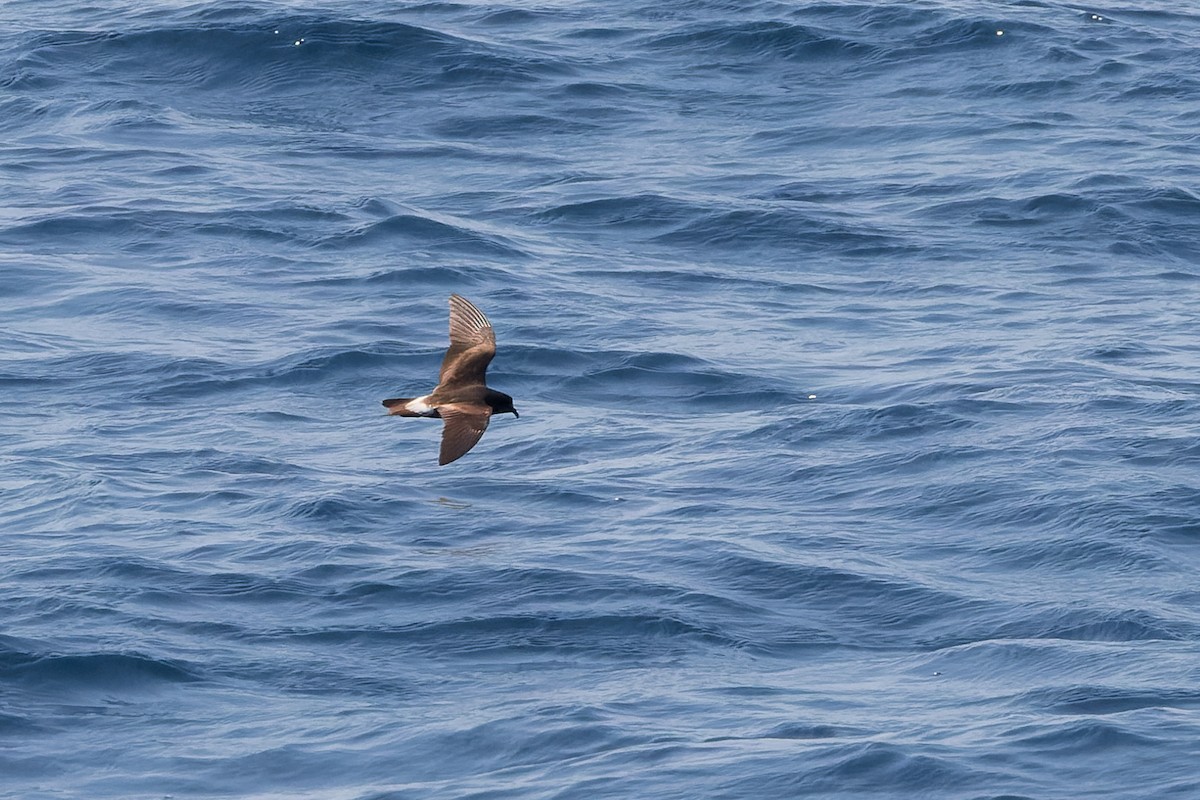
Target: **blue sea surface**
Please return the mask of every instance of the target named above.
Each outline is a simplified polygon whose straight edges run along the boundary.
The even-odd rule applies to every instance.
[[[1200,798],[1200,6],[1181,0],[1116,0],[1094,8],[1041,0],[537,2],[8,2],[0,6],[0,797],[9,798],[320,798],[324,800],[820,798],[1047,800]],[[438,468],[439,421],[388,417],[379,400],[430,391],[446,346],[449,294],[466,295],[491,317],[500,344],[488,383],[514,396],[520,419],[501,415],[467,457]]]

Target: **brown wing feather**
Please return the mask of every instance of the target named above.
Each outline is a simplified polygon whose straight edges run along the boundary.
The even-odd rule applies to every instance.
[[[439,465],[445,465],[456,460],[468,452],[479,441],[489,424],[492,409],[486,405],[462,404],[442,404],[438,410],[444,422],[439,459]]]
[[[487,366],[495,355],[495,334],[490,322],[484,314],[468,300],[456,294],[452,294],[449,301],[450,309],[449,327],[450,333],[450,346],[444,357],[438,382],[444,384],[447,380],[484,383]]]

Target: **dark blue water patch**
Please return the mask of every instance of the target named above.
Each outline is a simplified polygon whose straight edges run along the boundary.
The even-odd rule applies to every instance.
[[[1091,786],[1100,791],[1107,791],[1123,782],[1122,766],[1132,758],[1139,763],[1155,763],[1159,771],[1157,782],[1162,784],[1164,796],[1186,797],[1196,787],[1194,774],[1179,769],[1167,759],[1160,759],[1163,728],[1153,728],[1111,716],[1100,718],[1068,718],[1066,722],[1022,725],[1008,732],[1005,738],[1013,744],[1014,754],[1038,752],[1071,764],[1072,780],[1076,787]],[[1143,792],[1140,786],[1128,788],[1128,796],[1133,797]]]
[[[216,178],[216,170],[208,166],[195,164],[183,164],[174,166],[165,166],[150,173],[155,177],[173,181],[198,181],[205,178]]]
[[[1129,687],[1098,685],[1071,686],[1034,689],[1019,696],[1016,702],[1049,709],[1064,715],[1102,716],[1118,714],[1144,709],[1179,709],[1183,710],[1200,707],[1200,692],[1190,689],[1158,689],[1151,691]]]
[[[223,212],[209,221],[192,226],[195,233],[223,238],[233,238],[252,241],[261,240],[268,244],[287,242],[294,242],[302,245],[319,244],[319,234],[314,232],[344,225],[350,220],[345,213],[299,202],[276,203],[264,208],[239,209],[229,212]]]
[[[356,518],[363,516],[364,510],[359,502],[346,498],[328,496],[296,501],[292,502],[287,514],[291,516],[323,523],[334,522],[341,524],[349,524]]]
[[[195,324],[220,315],[231,322],[240,317],[248,320],[262,313],[262,309],[241,304],[236,302],[199,298],[193,293],[167,288],[160,289],[141,286],[77,291],[54,302],[22,309],[21,316],[66,319],[113,318],[127,324],[133,320],[144,320],[148,325],[162,319],[174,319],[176,324]],[[132,361],[136,356],[125,355]]]
[[[55,139],[49,139],[39,146],[16,146],[10,152],[13,160],[5,164],[5,168],[19,172],[39,172],[65,170],[69,176],[82,170],[92,171],[117,170],[134,165],[156,168],[168,165],[195,164],[193,156],[179,150],[154,148],[137,145],[118,147],[97,146],[90,141],[83,145],[73,141],[68,143]],[[71,179],[53,196],[71,200],[68,204],[74,211],[77,205],[111,203],[111,199],[103,196],[98,183],[93,187],[93,193],[82,200],[74,196],[60,194],[75,189],[82,184]],[[161,203],[144,200],[135,207],[160,207]]]
[[[243,454],[218,452],[195,454],[200,457],[195,469],[199,472],[211,472],[220,474],[240,476],[251,475],[294,475],[302,470],[294,464],[283,459],[258,456],[247,456]]]
[[[501,612],[486,616],[440,620],[395,627],[377,624],[364,627],[324,627],[317,630],[286,633],[288,641],[338,647],[354,646],[371,649],[381,646],[398,647],[414,656],[489,661],[586,659],[619,662],[631,659],[669,663],[699,649],[740,647],[741,642],[723,632],[718,625],[671,611],[640,610],[638,609],[572,613],[559,611],[543,614],[509,614]]]
[[[201,679],[188,665],[174,660],[162,659],[134,653],[93,652],[95,653],[26,655],[7,654],[0,663],[0,672],[6,680],[43,690],[51,688],[62,693],[139,692],[152,691],[160,687],[194,682]]]
[[[151,361],[154,366],[186,372],[192,369],[201,372],[211,371],[219,362],[196,359],[172,359],[152,360],[143,354],[135,353],[100,352],[85,352],[62,356],[46,361],[27,360],[10,367],[9,380],[13,382],[54,384],[59,383],[69,383],[77,386],[92,379],[102,380],[139,371],[136,366]],[[75,401],[86,400],[87,395],[76,393]],[[91,402],[100,402],[103,398],[95,397]]]
[[[945,56],[958,53],[984,52],[995,57],[995,48],[1006,46],[1015,39],[1039,41],[1055,40],[1056,32],[1053,28],[1030,21],[1012,20],[1005,22],[974,17],[957,16],[952,18],[934,18],[921,30],[904,40],[892,56],[897,59],[928,58],[932,56]]]
[[[0,298],[15,300],[20,298],[20,304],[14,303],[6,312],[14,315],[23,310],[26,304],[60,293],[66,293],[84,283],[84,278],[67,265],[50,258],[28,256],[0,258],[0,268],[5,278],[0,283]],[[27,342],[41,341],[49,343],[65,341],[63,334],[42,333],[38,337],[9,330],[2,332],[7,342],[12,342],[19,338]],[[3,352],[9,354],[13,350],[6,346]]]
[[[176,131],[183,120],[182,115],[176,114],[168,106],[131,99],[93,101],[81,107],[74,113],[81,117],[95,119],[89,127],[108,136],[125,134],[134,135],[141,133],[152,135],[168,135]]]
[[[166,602],[185,607],[215,600],[243,609],[241,613],[249,613],[250,609],[277,606],[301,607],[311,602],[322,593],[309,582],[291,578],[281,578],[248,573],[231,573],[213,572],[181,574],[155,584],[146,581],[147,592],[138,599],[146,608],[153,608],[157,602]]]
[[[971,417],[978,416],[979,408],[966,409],[977,413],[965,414],[960,402],[898,404],[879,407],[843,408],[823,406],[818,410],[811,408],[782,420],[768,422],[741,436],[749,441],[770,442],[785,452],[804,453],[838,442],[860,444],[866,441],[888,443],[892,441],[950,436],[959,432],[966,434],[981,422]],[[964,458],[969,459],[977,445],[960,444],[956,441],[942,441],[930,447],[930,453],[960,463]],[[790,406],[800,403],[810,403],[804,395],[792,396]],[[919,450],[909,455],[919,455]]]
[[[29,716],[0,712],[0,737],[22,737],[51,732],[51,728],[38,722],[32,715]],[[0,758],[0,763],[9,768],[10,762],[6,759]]]
[[[1188,485],[1182,484],[1150,492],[1139,498],[1143,514],[1142,518],[1151,537],[1157,540],[1186,544],[1200,542],[1200,492]],[[1200,448],[1194,448],[1188,455],[1187,465],[1194,463],[1194,459],[1200,454]]]
[[[370,247],[394,248],[400,243],[429,249],[434,252],[448,252],[506,259],[525,258],[525,253],[515,243],[498,234],[479,231],[464,225],[441,221],[417,214],[398,214],[378,221],[356,226],[350,230],[325,236],[313,243],[315,247],[340,251],[351,248]]]
[[[1032,610],[1021,619],[998,625],[991,636],[981,636],[981,638],[1048,639],[1103,642],[1180,641],[1195,640],[1200,634],[1200,625],[1166,617],[1143,610],[1133,609],[1110,609],[1095,607],[1063,607],[1040,610]]]
[[[592,81],[582,81],[563,84],[554,90],[554,94],[570,100],[600,101],[604,100],[613,101],[614,105],[606,105],[602,107],[604,112],[615,112],[634,113],[615,103],[626,102],[643,94],[649,89],[645,85]],[[598,113],[594,108],[590,113]]]
[[[576,403],[596,403],[629,408],[631,398],[636,398],[635,409],[665,413],[674,408],[694,407],[700,409],[733,411],[776,407],[794,402],[800,398],[780,383],[765,376],[740,373],[694,357],[672,353],[633,353],[611,351],[573,354],[574,375],[559,379],[558,391]],[[511,368],[526,371],[538,367],[545,369],[554,365],[547,354],[538,353],[536,362],[529,357],[534,354],[518,351],[513,354]]]
[[[425,124],[429,117],[405,112],[410,94],[421,91],[476,90],[491,86],[494,91],[513,91],[517,87],[570,75],[571,65],[536,51],[467,39],[404,23],[307,17],[281,29],[276,19],[254,15],[238,23],[125,30],[91,34],[49,32],[35,35],[23,45],[24,53],[0,67],[0,78],[28,93],[66,92],[78,72],[104,73],[109,96],[138,96],[151,103],[135,114],[112,112],[92,115],[114,137],[170,135],[199,121],[244,120],[271,128],[288,128],[299,131],[361,131],[371,127]],[[356,98],[360,93],[402,99],[387,113],[367,112]],[[568,128],[574,122],[561,118],[556,124]],[[464,136],[477,128],[463,126]]]
[[[687,608],[698,617],[726,619],[753,612],[752,608],[719,596],[701,593],[632,576],[611,573],[591,574],[564,569],[474,566],[462,565],[443,569],[411,569],[384,581],[350,582],[338,591],[338,599],[359,609],[359,613],[370,614],[403,608],[414,614],[419,609],[428,609],[439,615],[442,609],[463,603],[468,605],[481,597],[487,597],[489,610],[494,613],[546,614],[559,610],[582,612],[607,606],[658,605]]]
[[[820,295],[825,294],[834,295],[842,293],[841,289],[798,280],[789,280],[784,276],[769,278],[740,273],[732,273],[727,270],[714,267],[698,267],[685,270],[638,267],[625,270],[592,268],[576,271],[577,276],[586,279],[601,279],[607,282],[630,283],[647,290],[669,291],[673,295],[684,294],[704,296],[723,291],[759,291],[769,295],[778,294],[793,296]]]
[[[57,103],[46,102],[23,96],[8,96],[0,100],[0,131],[20,131],[39,124],[44,120],[56,114],[58,107]],[[31,165],[6,160],[0,163],[0,173],[12,175],[24,175],[32,171]],[[14,86],[20,82],[18,78],[9,78],[8,86]],[[0,88],[7,88],[1,80]]]
[[[696,249],[721,248],[741,250],[745,248],[769,248],[792,254],[801,246],[806,251],[835,250],[847,257],[875,257],[916,252],[920,246],[905,239],[903,235],[880,229],[868,223],[819,215],[793,208],[773,208],[769,209],[747,209],[712,212],[650,239],[656,244]]]
[[[441,141],[412,141],[400,142],[383,140],[373,137],[344,135],[335,139],[306,137],[279,147],[281,155],[296,163],[312,164],[321,169],[329,160],[392,165],[401,168],[408,164],[434,161],[484,163],[502,162],[508,164],[515,162],[531,164],[557,164],[561,161],[552,155],[532,152],[510,153],[492,149],[474,143],[466,144]],[[391,203],[379,206],[395,213],[405,207]],[[372,204],[379,202],[378,198],[372,198]]]
[[[1164,523],[1170,528],[1184,528],[1200,514],[1195,493],[1183,489],[1155,491],[1147,495],[1123,485],[1124,467],[1114,467],[1107,476],[1098,470],[1111,462],[1111,449],[1080,454],[1079,460],[1062,467],[1053,461],[1037,459],[1048,472],[1062,476],[1063,488],[1026,493],[1019,509],[1009,506],[1021,484],[1009,478],[984,482],[970,475],[927,494],[933,505],[923,510],[935,518],[942,516],[942,510],[980,524],[1008,529],[1054,531],[1037,542],[1000,542],[986,546],[995,557],[1027,565],[1054,561],[1056,552],[1064,567],[1081,563],[1107,562],[1125,567],[1152,570],[1163,565],[1145,541],[1159,534]]]
[[[522,371],[544,370],[549,374],[565,372],[564,368],[572,364],[576,367],[568,373],[569,378],[616,367],[628,367],[686,374],[712,367],[711,363],[702,358],[685,354],[666,351],[607,350],[581,349],[576,350],[542,346],[536,347],[518,345],[506,349],[505,357],[511,361],[512,368]]]
[[[655,750],[676,739],[644,731],[631,731],[622,724],[626,717],[616,709],[591,707],[577,708],[544,701],[526,717],[503,713],[489,719],[477,720],[460,731],[438,731],[423,741],[416,743],[419,755],[416,777],[423,780],[436,780],[436,765],[445,753],[476,753],[467,769],[472,776],[479,776],[479,786],[494,782],[488,777],[500,772],[511,774],[542,768],[556,769],[564,763],[615,759],[620,764],[637,763],[648,749]],[[469,793],[476,797],[519,797],[520,789],[507,784]],[[407,793],[400,791],[368,795],[376,800],[402,800]],[[563,798],[583,795],[570,784],[591,782],[572,778],[563,792]],[[547,758],[547,753],[556,750],[555,740],[561,742],[562,758]],[[583,789],[591,795],[593,788]]]
[[[787,181],[755,193],[753,199],[768,201],[781,201],[812,204],[817,208],[851,202],[857,193],[851,189],[840,187],[824,181]],[[929,197],[941,194],[953,195],[963,192],[964,186],[960,183],[949,184],[923,183],[921,185],[901,184],[883,187],[887,193],[901,196],[914,194]],[[794,129],[781,129],[755,133],[755,138],[767,140],[793,137],[798,135]]]
[[[381,524],[398,523],[417,510],[419,494],[398,483],[394,487],[360,488],[333,491],[322,488],[318,475],[314,475],[312,486],[286,495],[269,492],[261,493],[257,511],[278,516],[279,520],[302,523],[305,528],[319,531],[334,530],[347,534]],[[387,474],[392,467],[387,462],[380,462],[374,470],[381,475]],[[430,441],[431,458],[436,442]]]
[[[85,69],[104,72],[110,81],[129,81],[143,85],[244,93],[249,91],[266,93],[335,86],[340,78],[356,82],[371,74],[376,91],[436,85],[465,80],[503,84],[519,83],[563,73],[563,65],[539,54],[491,45],[411,24],[303,16],[290,19],[285,26],[254,11],[242,19],[196,25],[154,27],[114,32],[48,32],[31,35],[23,44],[24,56],[7,65],[11,74],[51,75],[61,83],[72,70]]]
[[[566,224],[579,227],[612,226],[633,229],[648,229],[676,227],[704,212],[705,205],[661,195],[643,194],[644,195],[608,197],[561,205],[540,211],[531,216],[536,222]]]
[[[788,723],[781,723],[748,738],[796,740],[814,740],[844,738],[854,733],[844,727],[825,724],[811,724],[790,722]]]
[[[1088,218],[1097,216],[1104,207],[1101,203],[1078,195],[1057,194],[1021,200],[992,197],[953,201],[928,207],[925,211],[929,215],[972,224],[1004,226],[1024,226],[1055,223],[1061,224],[1064,218],[1081,217]]]
[[[525,143],[532,137],[536,140],[599,135],[604,129],[599,122],[583,120],[577,115],[573,116],[538,113],[513,113],[509,112],[486,115],[475,113],[449,116],[433,125],[433,134],[454,140],[477,141],[502,141],[507,140]]]
[[[696,396],[717,393],[727,396],[731,393],[733,385],[742,383],[737,377],[718,374],[707,367],[703,371],[694,369],[680,370],[642,367],[634,363],[591,371],[578,378],[569,379],[564,386],[564,390],[577,398],[620,403],[627,402],[631,395],[636,396],[640,403],[659,403],[668,399],[674,406]]]
[[[973,95],[987,95],[997,98],[1016,98],[1026,102],[1042,99],[1048,100],[1071,97],[1077,94],[1086,83],[1085,78],[1041,78],[1025,80],[1014,80],[1002,83],[991,82],[984,84],[969,85],[964,92]],[[1011,125],[1008,130],[1014,130]]]
[[[172,248],[181,231],[221,239],[235,238],[272,244],[318,245],[321,241],[320,231],[343,227],[347,220],[344,214],[299,204],[277,204],[271,208],[212,211],[187,211],[149,207],[130,208],[99,205],[79,205],[68,214],[58,213],[38,219],[20,221],[0,230],[0,241],[27,248],[35,252],[76,252],[80,247],[116,249],[128,252],[144,253]]]
[[[66,365],[69,369],[58,372],[62,380],[84,377],[124,387],[137,402],[170,403],[182,392],[199,386],[206,387],[226,384],[218,376],[229,373],[230,367],[216,360],[200,359],[174,359],[135,354],[99,354],[73,359]],[[103,402],[103,395],[85,396],[80,397],[90,405]],[[154,377],[153,383],[149,385],[141,378],[148,374]],[[110,394],[106,397],[111,402],[117,398]]]
[[[846,126],[833,124],[816,128],[797,125],[789,120],[784,120],[782,125],[762,125],[747,139],[754,151],[766,155],[777,155],[807,151],[816,154],[827,148],[853,146],[858,148],[889,149],[926,138],[930,124],[921,118],[909,121],[893,122],[887,124]],[[809,203],[813,201],[804,196],[790,198],[785,191],[783,198]],[[910,188],[915,193],[926,196],[924,185]],[[824,201],[821,206],[827,208],[834,204]],[[836,191],[836,187],[830,187],[825,191]],[[936,195],[936,189],[929,194]]]
[[[1200,280],[1200,274],[1191,271],[1175,270],[1170,270],[1158,274],[1155,277],[1161,280],[1183,282],[1192,282]]]
[[[176,214],[162,216],[156,221],[151,215],[119,208],[102,206],[74,210],[68,214],[60,214],[7,226],[0,234],[0,241],[11,246],[37,247],[48,244],[55,248],[66,249],[72,240],[105,241],[109,246],[137,249],[167,232],[158,223],[169,223],[169,218],[174,217],[176,226],[182,219]]]
[[[327,380],[337,374],[355,377],[355,383],[364,372],[373,371],[398,374],[412,373],[436,358],[412,353],[410,348],[391,342],[378,342],[356,347],[317,347],[259,364],[246,365],[188,359],[168,359],[131,356],[136,359],[150,361],[151,365],[143,365],[142,370],[152,373],[155,379],[153,387],[133,388],[133,396],[140,402],[152,404],[168,404],[177,402],[182,398],[193,398],[219,393],[228,393],[274,387],[280,389],[307,385]]]
[[[1015,743],[1026,748],[1039,748],[1043,752],[1050,752],[1062,755],[1087,753],[1091,758],[1099,758],[1106,752],[1148,749],[1160,746],[1161,742],[1155,737],[1139,734],[1118,722],[1098,719],[1083,719],[1056,726],[1052,730],[1015,732]]]
[[[392,287],[408,289],[417,289],[421,288],[465,291],[466,287],[482,285],[488,277],[496,274],[496,267],[444,264],[433,266],[414,266],[378,269],[366,274],[358,274],[331,276],[299,281],[301,285],[313,286],[318,292],[327,292],[330,288],[359,287],[373,291],[386,291]]]
[[[102,32],[72,32],[28,32],[20,49],[24,54],[6,62],[0,75],[0,81],[15,90],[43,90],[57,88],[63,81],[50,77],[58,65],[55,55],[71,48],[88,48],[109,37]]]
[[[709,23],[697,23],[669,33],[653,37],[645,43],[645,47],[690,56],[704,55],[703,65],[719,66],[727,60],[781,60],[802,62],[840,58],[866,58],[874,53],[870,46],[804,25],[779,21],[750,21],[717,25]]]
[[[789,768],[777,766],[768,761],[758,764],[744,776],[724,779],[716,785],[722,793],[738,796],[789,796],[849,791],[876,793],[877,787],[886,786],[889,791],[911,792],[928,797],[949,797],[980,781],[995,780],[998,776],[986,770],[968,767],[938,754],[925,753],[908,745],[879,742],[855,742],[805,747],[805,759]],[[751,765],[758,760],[750,756]]]
[[[1136,81],[1118,95],[1118,99],[1125,101],[1146,101],[1161,102],[1166,100],[1183,98],[1191,95],[1200,88],[1200,81],[1190,78],[1177,75],[1165,75],[1157,78],[1146,78]]]
[[[1144,343],[1126,343],[1124,344],[1113,344],[1099,345],[1089,353],[1087,357],[1105,362],[1112,361],[1116,362],[1129,360],[1134,361],[1140,361],[1165,353],[1163,349],[1154,347]]]
[[[971,427],[975,422],[951,411],[947,406],[959,404],[933,403],[914,404],[910,403],[901,403],[880,408],[852,410],[838,425],[839,429],[854,428],[858,437],[888,439],[944,433]]]
[[[1193,216],[1184,212],[1196,202],[1191,196],[1157,192],[1140,188],[1099,190],[1088,195],[1056,194],[1024,199],[985,197],[934,204],[921,212],[932,218],[987,227],[1024,229],[1023,234],[1053,235],[1051,242],[1061,241],[1064,236],[1078,239],[1088,249],[1093,249],[1094,231],[1100,226],[1115,234],[1108,247],[1115,254],[1164,255],[1191,265],[1196,263],[1198,253],[1191,238],[1183,234],[1194,227]],[[1189,217],[1179,225],[1163,223],[1164,215],[1173,212]],[[1145,208],[1160,204],[1166,207],[1147,215]]]
[[[556,23],[561,21],[561,17],[557,14],[549,11],[522,9],[505,9],[497,10],[483,9],[475,20],[481,24],[503,28],[513,27],[522,28],[539,23]]]
[[[391,342],[374,342],[358,347],[347,348],[331,346],[307,349],[264,364],[263,373],[272,380],[305,379],[315,372],[326,374],[344,371],[355,372],[377,365],[391,365],[397,355],[407,359],[409,355],[401,346]]]
[[[1003,529],[1060,530],[1065,528],[1075,530],[1069,537],[1048,536],[1032,541],[1010,541],[986,545],[982,548],[997,569],[1002,565],[1015,568],[1070,572],[1085,564],[1105,564],[1120,571],[1152,574],[1165,571],[1169,564],[1162,554],[1141,541],[1141,537],[1125,540],[1125,534],[1108,514],[1091,510],[1080,513],[1060,500],[1041,501],[1034,507],[1012,519],[997,513],[998,499],[981,493],[978,503],[969,505],[958,515],[966,521],[982,524],[987,520]]]
[[[769,562],[744,554],[724,554],[709,567],[711,579],[735,592],[747,602],[761,603],[778,612],[786,610],[820,633],[808,638],[811,644],[829,640],[843,646],[877,648],[898,646],[902,641],[910,646],[944,646],[943,640],[958,639],[962,634],[954,621],[965,614],[977,614],[989,605],[978,600],[882,575],[874,575],[816,564],[786,564]],[[785,653],[796,643],[785,640],[760,642],[764,650]]]
[[[1196,218],[1200,210],[1200,195],[1185,188],[1178,187],[1154,188],[1134,196],[1127,193],[1125,207],[1138,214],[1156,220],[1161,220],[1167,217],[1176,218],[1190,227],[1200,226]]]
[[[561,38],[568,41],[574,40],[588,42],[602,42],[610,44],[635,38],[640,35],[643,29],[640,25],[609,25],[605,26],[587,26],[575,27],[562,33]]]

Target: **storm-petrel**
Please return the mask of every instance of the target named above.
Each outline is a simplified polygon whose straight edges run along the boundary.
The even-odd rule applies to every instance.
[[[438,465],[445,465],[463,456],[480,440],[493,414],[510,413],[519,418],[511,397],[486,386],[486,369],[496,353],[494,329],[486,316],[466,298],[453,293],[450,297],[450,344],[442,363],[438,384],[432,392],[422,397],[386,399],[382,402],[392,415],[442,418],[444,425]]]

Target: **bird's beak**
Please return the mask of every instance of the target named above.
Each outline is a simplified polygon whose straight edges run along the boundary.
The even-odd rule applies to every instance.
[[[513,414],[515,418],[519,418],[519,414],[516,410],[515,407],[512,411]]]

